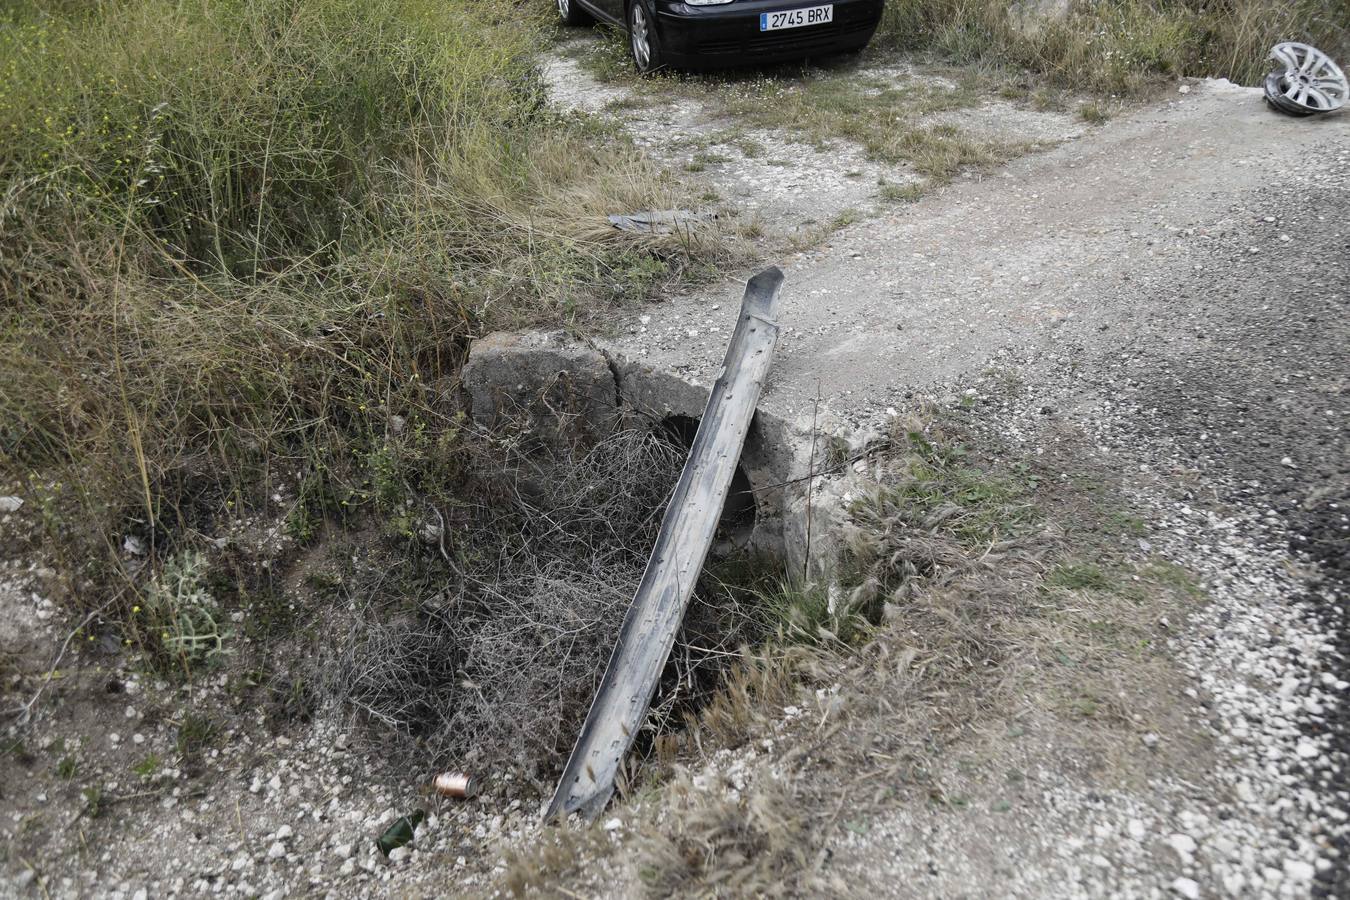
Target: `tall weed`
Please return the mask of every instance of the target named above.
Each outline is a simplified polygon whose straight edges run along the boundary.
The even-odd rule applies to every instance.
[[[672,185],[625,143],[549,111],[530,57],[539,28],[510,3],[461,0],[129,0],[93,5],[20,4],[0,13],[0,433],[0,466],[31,481],[48,512],[52,541],[102,586],[131,586],[119,560],[124,533],[135,533],[161,562],[193,531],[208,533],[277,497],[303,512],[338,516],[389,494],[389,485],[452,473],[459,412],[454,380],[470,335],[507,323],[573,320],[617,298],[637,297],[711,250],[694,239],[627,235],[607,227],[604,212],[681,205]]]

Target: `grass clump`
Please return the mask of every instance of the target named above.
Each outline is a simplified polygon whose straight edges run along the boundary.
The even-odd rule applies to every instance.
[[[537,27],[507,3],[244,0],[131,0],[88,7],[12,3],[0,15],[0,421],[0,466],[28,480],[60,564],[91,579],[98,590],[81,593],[90,606],[114,594],[106,617],[126,624],[148,576],[194,547],[189,534],[216,535],[258,513],[286,515],[293,536],[305,541],[365,510],[393,511],[423,479],[448,491],[454,483],[460,424],[454,382],[470,336],[503,323],[583,320],[594,306],[639,297],[707,256],[697,237],[631,235],[608,227],[605,212],[685,205],[631,147],[548,110],[531,58]],[[150,629],[130,630],[137,643],[160,640]],[[124,552],[130,534],[145,553]]]
[[[642,849],[639,872],[648,896],[661,898],[690,896],[733,897],[780,895],[790,893],[787,885],[796,881],[791,872],[806,882],[811,872],[809,846],[804,839],[806,822],[785,789],[762,788],[740,798],[713,800],[683,781],[665,793],[669,827],[649,834]]]
[[[1008,64],[1046,74],[1075,87],[1104,92],[1133,92],[1162,77],[1227,77],[1243,84],[1256,84],[1267,70],[1266,55],[1271,45],[1284,40],[1307,41],[1335,55],[1350,49],[1350,9],[1343,0],[1073,0],[1062,5],[1039,3],[1008,4],[989,0],[907,0],[888,4],[877,40],[881,45],[916,50],[931,50],[957,60]]]
[[[1057,566],[1046,576],[1047,586],[1065,588],[1071,590],[1110,590],[1114,585],[1113,579],[1097,565],[1090,563],[1066,563]]]
[[[1111,116],[1110,110],[1099,102],[1088,102],[1080,105],[1077,110],[1078,117],[1086,123],[1094,125],[1102,124],[1109,120]]]

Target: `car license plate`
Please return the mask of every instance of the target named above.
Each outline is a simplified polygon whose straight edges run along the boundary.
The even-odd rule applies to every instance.
[[[766,31],[799,27],[829,23],[833,21],[833,4],[784,11],[761,13],[760,20],[760,31]]]

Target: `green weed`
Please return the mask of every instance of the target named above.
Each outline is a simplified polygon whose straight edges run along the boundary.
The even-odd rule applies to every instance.
[[[181,756],[186,758],[198,754],[215,739],[219,731],[217,724],[207,716],[189,712],[184,715],[178,727],[176,738],[176,749]]]
[[[147,779],[155,774],[159,769],[161,765],[161,760],[154,754],[149,754],[137,764],[132,767],[132,771],[141,778]]]
[[[78,759],[72,754],[66,754],[59,762],[56,768],[57,777],[63,780],[68,781],[72,780],[77,773],[78,767]]]

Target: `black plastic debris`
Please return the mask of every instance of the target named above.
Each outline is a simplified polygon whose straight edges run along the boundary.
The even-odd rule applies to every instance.
[[[1309,45],[1296,42],[1283,42],[1271,48],[1270,59],[1278,65],[1266,78],[1264,84],[1265,101],[1273,108],[1286,115],[1304,117],[1332,112],[1343,107],[1350,92],[1350,86],[1343,72],[1331,58],[1321,51]]]

